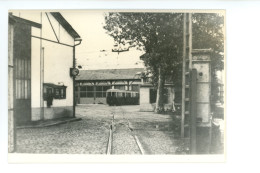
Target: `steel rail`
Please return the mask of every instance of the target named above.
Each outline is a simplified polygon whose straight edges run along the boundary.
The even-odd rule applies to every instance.
[[[127,120],[127,128],[130,130],[131,134],[133,137],[138,147],[138,148],[142,155],[146,154],[145,153],[145,150],[144,150],[142,145],[138,137],[133,133],[134,129],[131,127],[129,119],[125,117],[125,113],[123,109],[121,108],[123,114],[123,118]]]
[[[107,155],[111,155],[112,153],[112,149],[113,135],[113,131],[114,121],[114,117],[115,111],[112,111],[111,114],[112,114],[112,118],[111,123],[109,127],[109,134],[107,148],[106,153]]]

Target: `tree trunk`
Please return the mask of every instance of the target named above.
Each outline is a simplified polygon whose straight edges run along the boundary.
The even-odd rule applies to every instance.
[[[161,68],[159,68],[158,79],[158,84],[157,93],[156,102],[155,113],[160,113],[164,111],[163,98],[163,94],[164,82],[164,78],[162,73]]]

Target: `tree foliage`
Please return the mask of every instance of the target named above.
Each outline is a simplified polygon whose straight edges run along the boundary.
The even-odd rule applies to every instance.
[[[104,29],[106,29],[108,34],[114,38],[115,45],[119,50],[124,48],[135,47],[146,52],[141,58],[144,62],[146,66],[152,74],[154,86],[159,90],[164,84],[159,82],[160,78],[163,82],[167,78],[171,78],[175,87],[181,87],[182,73],[182,57],[183,35],[183,13],[121,13],[113,12],[105,15],[105,24]],[[212,67],[213,71],[218,70],[222,70],[224,67],[223,63],[224,39],[223,31],[224,19],[221,15],[214,13],[194,13],[192,18],[193,26],[193,49],[204,49],[209,48],[213,49],[212,62]]]
[[[158,70],[160,66],[162,69],[162,73],[165,74],[172,71],[172,67],[180,63],[181,59],[182,45],[182,25],[179,24],[182,22],[182,14],[178,13],[110,13],[105,16],[106,25],[104,27],[108,32],[109,35],[113,37],[115,41],[115,45],[122,45],[126,47],[136,47],[139,49],[144,50],[147,54],[141,57],[145,64],[149,69],[154,79],[154,84],[156,85],[158,77]]]
[[[193,17],[193,40],[193,49],[212,49],[213,51],[212,55],[211,56],[211,65],[212,71],[217,70],[223,70],[224,68],[224,64],[223,60],[224,56],[224,29],[223,31],[224,25],[224,18],[222,15],[214,13],[196,13],[192,15]]]

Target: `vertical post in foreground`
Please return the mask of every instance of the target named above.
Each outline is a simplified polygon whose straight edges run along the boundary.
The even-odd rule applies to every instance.
[[[183,59],[182,76],[182,101],[181,106],[182,104],[181,113],[181,136],[183,139],[184,135],[184,126],[185,110],[185,98],[184,100],[185,96],[185,80],[186,64],[186,44],[187,46],[186,41],[186,15],[188,14],[184,13],[183,16]]]
[[[196,123],[197,117],[197,106],[196,102],[197,92],[197,85],[196,81],[197,75],[197,71],[196,69],[192,69],[191,73],[190,86],[191,86],[190,93],[190,98],[191,102],[190,107],[190,154],[196,154],[196,135],[197,121]]]
[[[75,76],[73,76],[73,88],[72,86],[73,94],[73,117],[75,117],[75,104],[76,106],[75,101]],[[75,44],[73,47],[73,67],[74,69],[76,65],[75,52]]]
[[[191,86],[190,86],[189,82],[190,72],[192,68],[192,22],[192,14],[190,13],[184,13],[183,18],[183,62],[182,81],[182,103],[181,122],[181,137],[184,138],[185,134],[184,130],[185,122],[185,116],[190,114],[190,100],[189,91]]]

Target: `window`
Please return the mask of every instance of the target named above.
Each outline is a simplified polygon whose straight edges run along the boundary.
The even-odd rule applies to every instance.
[[[88,95],[86,93],[87,87],[86,86],[80,86],[80,97],[84,98]]]
[[[101,86],[96,86],[96,97],[98,98],[103,97],[102,94],[103,87]]]
[[[87,92],[93,92],[94,91],[94,87],[92,86],[87,86],[86,89],[87,87]]]
[[[86,89],[87,87],[86,93],[87,93],[86,97],[90,98],[88,97],[94,97],[94,86],[87,86]]]
[[[91,97],[94,97],[94,87],[92,86],[80,86],[80,97],[82,98],[84,98],[89,97],[87,98]]]
[[[106,91],[112,87],[108,86],[103,86],[102,92],[102,96],[105,97],[106,97]]]
[[[86,88],[88,87],[85,86],[81,86],[80,89],[81,92],[86,92]]]
[[[80,92],[80,97],[83,97],[81,98],[86,97],[86,92]]]
[[[94,86],[81,86],[80,89],[80,97],[83,98],[83,97],[92,98],[94,97],[94,95],[98,98],[106,97],[106,91],[112,87],[108,86],[96,86],[95,92],[94,90]]]
[[[16,78],[15,83],[16,99],[28,99],[32,96],[30,96],[31,92],[31,88],[30,69],[31,66],[30,61],[29,59],[21,59],[19,58],[15,59],[15,69],[16,71],[15,76]]]
[[[87,92],[87,97],[94,97],[94,92],[90,91],[92,92]]]
[[[57,99],[66,99],[66,87],[65,86],[63,87],[55,88],[54,98]]]
[[[99,98],[103,97],[102,94],[102,92],[96,92],[96,97]]]
[[[106,91],[112,87],[109,86],[96,86],[96,96],[97,98],[106,97]]]
[[[60,89],[56,88],[55,91],[55,98],[58,98],[60,95]]]
[[[60,91],[60,97],[61,99],[65,99],[66,97],[66,89],[65,88],[61,88]]]
[[[66,99],[66,87],[68,86],[63,86],[57,85],[50,83],[44,83],[44,92],[43,96],[45,101],[47,99],[49,95],[52,95],[54,99]]]

